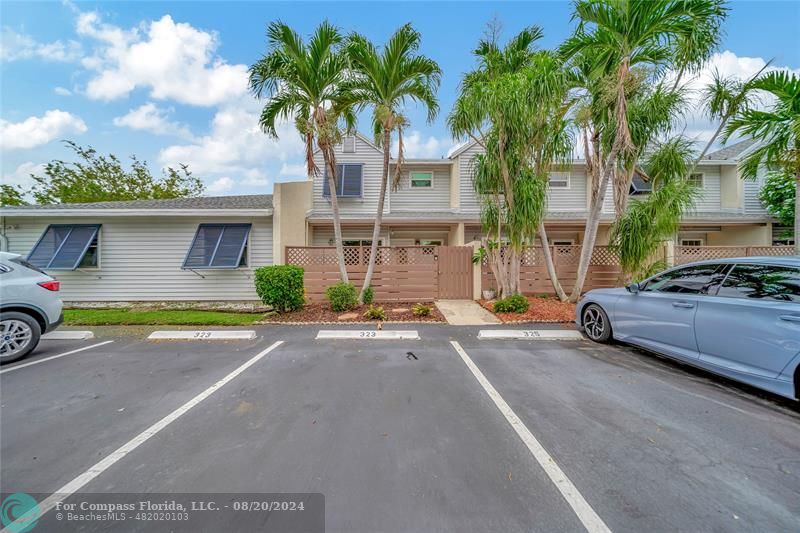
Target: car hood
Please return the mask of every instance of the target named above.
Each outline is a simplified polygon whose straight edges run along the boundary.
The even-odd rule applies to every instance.
[[[588,297],[600,295],[607,295],[611,296],[615,295],[618,296],[623,295],[629,293],[625,287],[617,287],[615,288],[606,288],[594,289],[589,291],[584,294],[584,297]]]

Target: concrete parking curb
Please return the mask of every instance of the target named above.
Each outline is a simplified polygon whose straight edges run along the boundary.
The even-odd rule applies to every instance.
[[[485,340],[584,340],[583,336],[580,332],[573,330],[479,330],[478,339]]]
[[[41,340],[89,340],[95,338],[93,331],[61,330],[57,330],[45,334],[41,336]]]
[[[324,330],[320,330],[315,339],[351,339],[374,340],[420,340],[417,330]]]
[[[228,330],[163,330],[159,331],[155,331],[148,336],[148,340],[196,340],[200,341],[209,340],[251,340],[256,338],[256,332],[253,330],[236,330],[232,331]]]

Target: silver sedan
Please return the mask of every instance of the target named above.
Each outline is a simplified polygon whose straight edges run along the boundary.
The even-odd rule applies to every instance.
[[[793,399],[800,399],[800,256],[787,257],[753,257],[724,259],[687,264],[663,272],[644,281],[622,288],[590,290],[578,303],[576,317],[577,326],[594,342],[608,342],[613,339],[641,347],[750,385]]]

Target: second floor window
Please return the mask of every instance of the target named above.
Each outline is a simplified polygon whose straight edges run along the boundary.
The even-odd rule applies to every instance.
[[[409,176],[410,176],[410,186],[413,188],[432,188],[433,182],[433,172],[411,172]]]
[[[703,174],[701,173],[692,173],[689,177],[688,181],[692,185],[697,188],[702,188],[703,186]]]
[[[549,186],[552,188],[570,188],[570,178],[569,173],[555,172],[549,175]]]
[[[337,164],[337,170],[336,189],[337,197],[348,198],[357,198],[362,196],[362,184],[363,164]],[[329,182],[326,169],[323,184],[323,196],[330,197]]]

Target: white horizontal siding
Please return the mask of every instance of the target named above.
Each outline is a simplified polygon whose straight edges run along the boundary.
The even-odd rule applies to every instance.
[[[349,213],[376,213],[382,176],[383,154],[357,136],[355,153],[343,153],[338,146],[336,150],[336,163],[356,163],[363,164],[362,187],[362,198],[338,198],[340,213],[344,218]],[[321,212],[330,212],[330,200],[323,196],[323,183],[325,179],[324,162],[321,152],[319,150],[314,156],[314,161],[320,170],[319,175],[313,178],[313,210]]]
[[[448,210],[450,206],[450,168],[441,166],[426,167],[421,165],[403,167],[401,173],[400,182],[397,191],[391,191],[389,195],[391,211],[407,211],[411,210],[432,211]],[[432,188],[411,188],[409,175],[414,172],[433,172]]]
[[[721,184],[720,171],[718,166],[704,167],[700,171],[703,175],[703,185],[699,192],[695,201],[694,212],[716,212],[721,210]]]
[[[762,169],[760,169],[755,180],[744,180],[744,208],[746,213],[751,214],[766,214],[767,212],[759,197],[760,192],[765,182],[766,176],[766,172]]]
[[[7,217],[6,223],[9,251],[27,256],[49,224],[94,223],[102,225],[99,240],[100,268],[76,271],[54,270],[47,273],[62,281],[61,296],[65,301],[159,301],[182,300],[216,300],[220,301],[257,300],[253,282],[253,268],[272,264],[272,217],[265,216],[253,218],[239,217],[222,218],[168,217],[49,218]],[[196,270],[205,277],[180,269],[198,226],[202,223],[251,223],[252,227],[248,241],[248,267],[234,270]]]
[[[458,156],[457,160],[459,181],[460,203],[460,210],[464,212],[480,212],[480,201],[475,193],[473,185],[474,159],[476,155],[483,152],[483,148],[476,143]]]
[[[569,172],[569,188],[562,188],[548,187],[548,211],[581,211],[586,209],[586,172],[581,168],[577,168]]]

